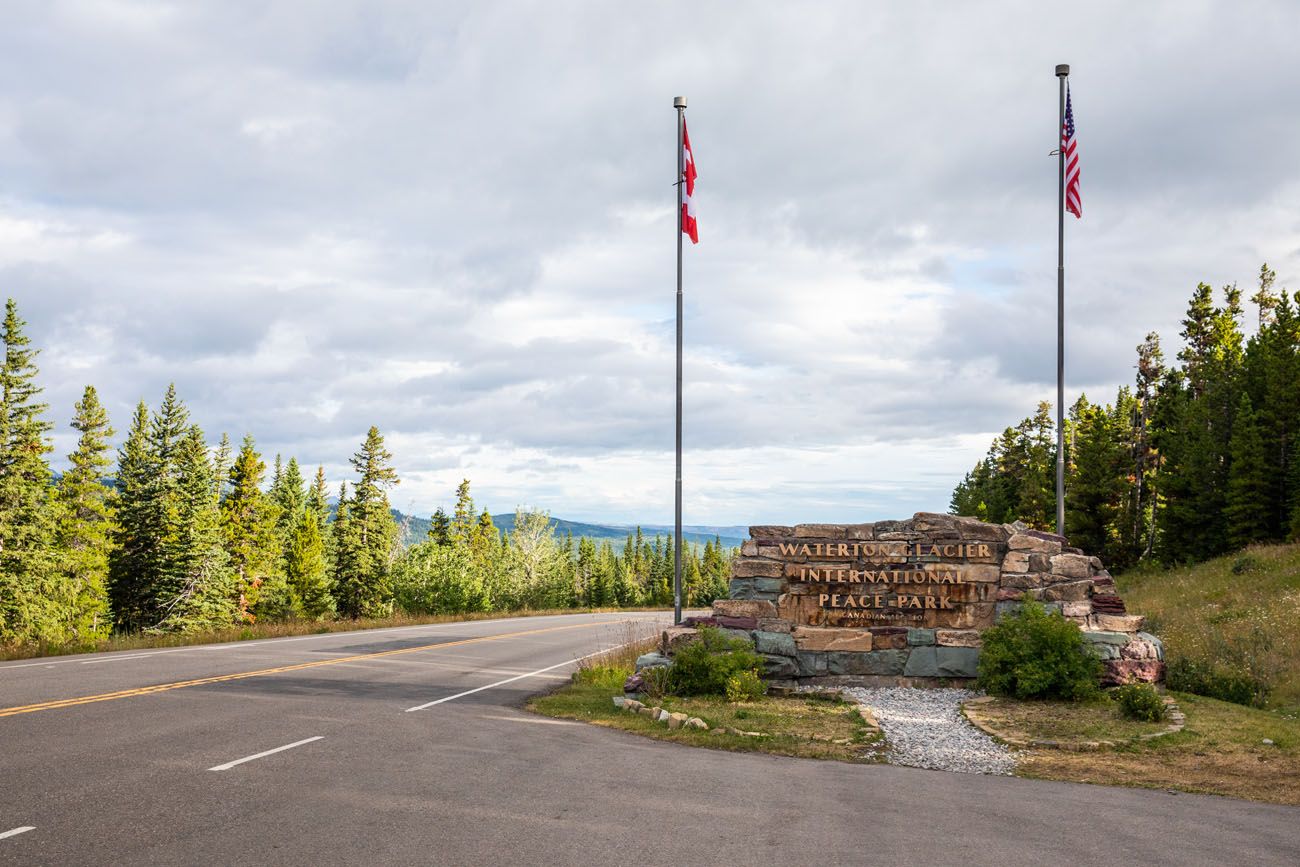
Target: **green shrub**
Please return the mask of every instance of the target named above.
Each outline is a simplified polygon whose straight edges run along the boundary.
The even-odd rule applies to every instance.
[[[1089,650],[1079,628],[1056,611],[1047,613],[1041,605],[1026,597],[1019,611],[1003,617],[999,623],[984,632],[978,667],[979,685],[990,693],[1013,696],[1017,698],[1084,700],[1096,696],[1103,665]]]
[[[1236,575],[1256,573],[1263,571],[1263,565],[1255,556],[1248,554],[1243,554],[1235,559],[1231,566],[1231,572]]]
[[[1116,687],[1109,695],[1118,702],[1122,713],[1126,718],[1147,722],[1157,722],[1165,717],[1166,708],[1162,698],[1152,685],[1147,683],[1135,683]]]
[[[672,664],[667,670],[667,687],[669,692],[678,695],[725,695],[728,679],[742,672],[759,672],[763,660],[755,653],[751,642],[727,636],[714,627],[701,627],[696,640],[676,650]]]
[[[1201,695],[1247,706],[1264,707],[1271,689],[1269,684],[1250,674],[1221,663],[1213,663],[1178,657],[1170,659],[1167,664],[1165,682],[1169,689]]]
[[[621,689],[628,675],[628,669],[622,666],[601,664],[584,666],[575,671],[573,677],[575,683],[587,685],[596,685],[613,689]]]
[[[726,680],[725,692],[727,700],[732,703],[755,700],[761,697],[766,693],[767,685],[755,670],[741,671]]]

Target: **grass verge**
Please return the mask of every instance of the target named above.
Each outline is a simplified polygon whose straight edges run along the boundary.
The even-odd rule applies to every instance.
[[[0,645],[0,661],[88,653],[187,646],[305,635],[358,631],[387,628],[445,623],[589,613],[657,612],[664,609],[650,608],[583,608],[431,615],[415,615],[399,614],[386,618],[330,621],[294,621],[254,624],[217,630],[209,630],[186,633],[137,634],[121,635],[93,643],[61,645],[32,644],[16,645]]]
[[[529,702],[529,709],[542,715],[581,721],[687,745],[741,752],[754,752],[861,763],[880,761],[883,747],[878,734],[868,729],[852,703],[812,696],[766,697],[753,701],[730,703],[720,697],[666,697],[645,702],[704,720],[711,728],[707,731],[688,729],[669,730],[666,725],[615,707],[611,697],[621,694],[622,683],[632,671],[631,660],[645,648],[631,645],[614,658],[599,658],[574,674],[574,682]],[[723,732],[724,727],[747,732],[759,732],[763,736],[748,736]]]
[[[1092,701],[1080,702],[1033,700],[1027,702],[999,696],[978,705],[978,712],[1001,733],[1009,737],[1023,740],[1040,739],[1057,741],[1067,745],[1101,741],[1121,742],[1166,730],[1168,723],[1163,721],[1154,723],[1136,721],[1122,717],[1118,703],[1104,696]]]
[[[1300,804],[1300,723],[1295,717],[1183,693],[1173,693],[1187,720],[1184,731],[1153,739],[1125,742],[1111,749],[1087,752],[1040,749],[1019,751],[1016,775],[1051,780],[1165,789],[1193,793],[1206,793],[1281,804]],[[1023,702],[1003,699],[981,706],[981,713],[997,728],[1034,738],[1058,740],[1116,740],[1163,728],[1163,724],[1139,723],[1121,719],[1103,705],[1075,705],[1047,702]]]

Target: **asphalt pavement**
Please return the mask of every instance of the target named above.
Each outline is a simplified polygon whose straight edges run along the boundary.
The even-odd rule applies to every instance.
[[[687,748],[581,724],[536,717],[521,709],[528,696],[566,680],[577,659],[657,630],[662,614],[583,614],[437,625],[0,663],[0,864],[403,864],[766,864],[1095,865],[1300,864],[1300,809],[1210,797],[876,766],[861,766]]]

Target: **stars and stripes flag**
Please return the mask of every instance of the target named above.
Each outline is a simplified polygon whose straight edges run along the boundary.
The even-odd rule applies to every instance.
[[[1081,219],[1080,173],[1079,156],[1075,125],[1068,86],[1064,121],[1061,133],[1061,147],[1064,154],[1065,166],[1065,209]]]
[[[696,213],[693,198],[696,175],[696,169],[686,124],[683,119],[682,128],[682,140],[681,144],[684,170],[681,180],[683,185],[681,222],[682,232],[688,236],[694,244],[699,242]]]

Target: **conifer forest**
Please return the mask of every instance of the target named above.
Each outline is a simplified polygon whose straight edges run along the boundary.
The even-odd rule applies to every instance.
[[[354,478],[330,491],[323,466],[305,470],[294,457],[266,459],[250,434],[235,445],[224,433],[214,448],[172,385],[154,409],[140,401],[120,439],[93,385],[72,408],[71,426],[80,436],[60,476],[50,466],[52,421],[38,381],[38,349],[33,347],[12,298],[4,308],[0,406],[0,646],[88,647],[112,634],[190,632],[272,621],[383,618],[396,613],[411,615],[671,604],[674,563],[672,540],[632,533],[620,549],[585,538],[558,538],[546,513],[518,511],[513,531],[502,533],[472,499],[469,480],[461,482],[452,514],[437,510],[425,540],[405,541],[388,494],[400,481],[379,428],[371,427],[350,460]],[[683,550],[683,602],[702,606],[726,594],[732,552],[718,543]]]
[[[1167,564],[1201,561],[1254,543],[1300,538],[1300,296],[1275,287],[1275,273],[1264,264],[1251,302],[1255,318],[1247,339],[1242,293],[1235,284],[1224,287],[1218,302],[1210,285],[1197,285],[1182,320],[1182,345],[1173,361],[1166,359],[1159,336],[1151,332],[1137,348],[1135,384],[1119,388],[1113,403],[1094,403],[1082,395],[1069,408],[1065,428],[1066,533],[1071,543],[1121,569],[1147,559]],[[1043,402],[1032,416],[1005,430],[954,491],[950,511],[997,522],[1020,520],[1039,529],[1055,531],[1056,436],[1051,404]]]

